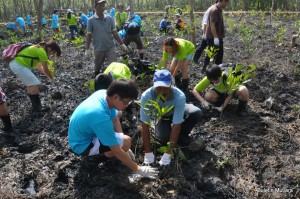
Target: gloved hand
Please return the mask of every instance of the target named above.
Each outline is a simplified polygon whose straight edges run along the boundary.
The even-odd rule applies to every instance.
[[[146,165],[148,165],[154,163],[154,156],[153,152],[149,152],[151,153],[145,153],[144,158],[144,162],[142,162]]]
[[[156,175],[159,173],[156,168],[154,168],[150,166],[139,166],[138,170],[135,172],[143,177],[149,178],[151,179],[155,179]]]
[[[203,34],[202,37],[203,41],[204,40],[208,39],[206,38],[206,34]]]
[[[202,107],[207,110],[210,109],[209,103],[207,101],[203,101],[201,104]]]
[[[167,165],[169,165],[171,161],[171,154],[165,153],[164,153],[160,161],[159,162],[160,166]]]
[[[222,112],[222,106],[220,107],[215,107],[216,110],[220,112]]]
[[[219,46],[220,43],[218,38],[214,38],[214,44],[215,46]]]
[[[121,47],[123,51],[128,52],[128,49],[126,45],[124,44],[122,44]]]
[[[135,161],[135,156],[133,152],[132,153],[131,149],[130,149],[126,152],[132,160]]]

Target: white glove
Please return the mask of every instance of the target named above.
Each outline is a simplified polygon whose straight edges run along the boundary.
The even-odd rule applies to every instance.
[[[124,44],[122,44],[121,47],[123,51],[128,52],[128,49],[126,45]]]
[[[162,166],[163,165],[169,165],[171,161],[171,154],[164,153],[160,161],[159,160],[159,164]]]
[[[203,101],[201,104],[201,106],[205,109],[209,109],[210,107],[208,102],[207,101]]]
[[[156,168],[154,168],[150,166],[139,166],[138,170],[135,172],[143,177],[149,178],[151,179],[155,179],[156,175],[159,173]]]
[[[214,38],[214,44],[215,46],[219,46],[220,43],[218,38]]]
[[[206,34],[203,34],[202,37],[203,41],[204,40],[208,39],[206,38]]]
[[[151,153],[145,153],[144,158],[144,162],[143,163],[147,165],[154,163],[154,156],[153,152],[149,152]]]
[[[135,156],[133,152],[132,153],[131,149],[130,149],[126,152],[130,158],[134,161],[135,161]]]
[[[216,110],[220,112],[222,112],[222,106],[220,107],[215,107]]]

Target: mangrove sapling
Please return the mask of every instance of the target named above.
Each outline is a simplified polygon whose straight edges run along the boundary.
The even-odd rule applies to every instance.
[[[82,37],[77,37],[76,39],[71,41],[74,46],[76,47],[78,55],[79,55],[80,50],[84,41]]]
[[[243,85],[249,82],[255,77],[256,71],[256,66],[253,64],[249,64],[249,66],[237,65],[234,67],[228,67],[226,73],[226,84],[228,87],[228,91],[227,93],[230,97],[226,99],[221,108],[220,111],[221,111],[220,118],[222,117],[222,114],[225,107],[223,107],[224,103],[225,104],[227,105],[232,99],[233,93],[237,90],[239,86]]]
[[[215,57],[219,49],[213,46],[210,46],[210,47],[204,50],[204,51],[210,59],[210,62],[212,62],[214,57]]]

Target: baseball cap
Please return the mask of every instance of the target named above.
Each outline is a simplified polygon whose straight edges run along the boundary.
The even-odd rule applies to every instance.
[[[95,2],[95,6],[97,4],[103,3],[106,3],[106,0],[96,0]]]
[[[68,14],[69,12],[72,13],[74,12],[70,9],[67,9]]]
[[[176,13],[175,16],[182,16],[178,13]]]
[[[154,84],[153,86],[154,88],[159,87],[170,87],[172,80],[172,76],[170,72],[170,71],[163,69],[165,70],[159,70],[154,73],[154,77],[153,80]]]

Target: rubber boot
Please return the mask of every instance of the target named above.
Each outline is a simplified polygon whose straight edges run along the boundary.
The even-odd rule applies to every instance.
[[[237,111],[237,115],[241,117],[245,117],[247,114],[247,101],[243,101],[239,100]]]
[[[185,93],[188,91],[189,79],[182,79],[182,86],[181,90]]]
[[[144,57],[144,53],[140,53],[139,56],[140,60],[143,60]]]
[[[181,75],[179,74],[180,75],[176,75],[175,78],[175,86],[180,89],[181,89],[182,85],[181,79]]]
[[[0,116],[3,123],[4,128],[2,129],[6,132],[7,132],[11,130],[12,130],[12,126],[11,122],[10,115],[6,115],[4,116]]]
[[[45,112],[49,110],[51,108],[47,107],[42,107],[41,101],[39,95],[40,94],[36,94],[34,95],[29,95],[30,101],[31,99],[32,107],[32,111],[35,112]]]

